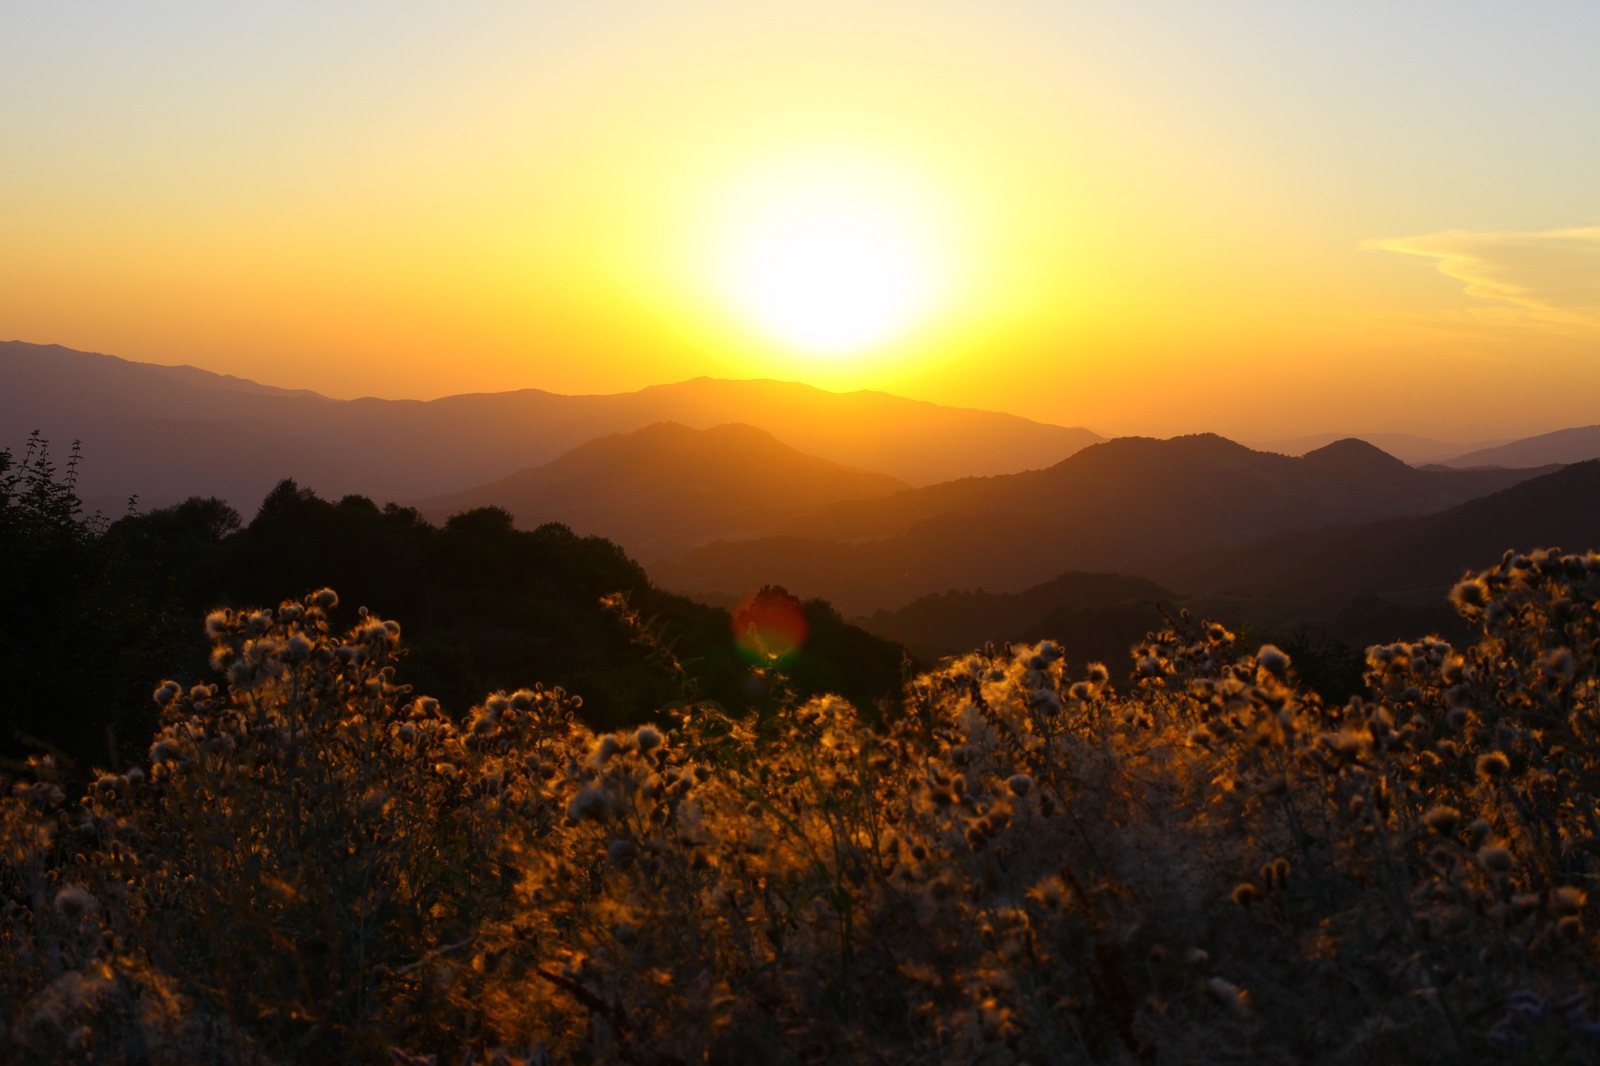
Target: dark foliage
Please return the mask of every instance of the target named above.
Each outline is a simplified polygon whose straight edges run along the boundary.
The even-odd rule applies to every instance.
[[[353,496],[330,502],[286,479],[272,491],[248,526],[223,500],[199,498],[111,523],[85,515],[74,489],[77,452],[62,475],[51,462],[44,442],[36,439],[20,461],[0,450],[0,664],[12,680],[0,697],[1,751],[13,758],[45,747],[77,766],[119,761],[118,737],[146,738],[157,724],[148,698],[149,674],[162,671],[188,685],[213,680],[213,672],[191,638],[200,619],[212,608],[275,601],[294,590],[331,585],[345,591],[338,622],[352,623],[359,607],[408,620],[407,651],[398,668],[400,681],[437,695],[448,708],[464,708],[483,693],[536,675],[585,694],[585,717],[602,729],[638,721],[681,697],[673,681],[599,600],[622,591],[665,642],[695,669],[700,695],[737,712],[751,706],[750,668],[736,653],[729,614],[653,588],[641,568],[612,543],[554,524],[519,532],[505,510],[479,507],[435,527],[412,509]],[[866,708],[899,693],[902,650],[845,623],[824,603],[805,605],[813,637],[789,667],[798,693],[842,692]]]

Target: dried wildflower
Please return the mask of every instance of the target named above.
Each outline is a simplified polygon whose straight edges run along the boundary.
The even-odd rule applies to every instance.
[[[1493,873],[1506,873],[1514,866],[1514,857],[1512,852],[1505,846],[1490,844],[1480,848],[1477,853],[1477,859],[1480,865],[1486,870]]]
[[[1247,1016],[1250,1012],[1250,997],[1246,990],[1231,982],[1219,977],[1213,977],[1204,982],[1203,988],[1207,996],[1241,1016]]]
[[[1279,857],[1264,865],[1259,872],[1259,876],[1263,884],[1270,890],[1281,891],[1286,888],[1291,867],[1287,859]]]
[[[1065,652],[1053,641],[1047,640],[1039,643],[1034,649],[1033,660],[1042,661],[1042,665],[1035,665],[1033,669],[1042,669],[1054,661],[1063,657]]]
[[[603,787],[592,785],[579,791],[568,804],[568,815],[578,821],[606,821],[612,812],[612,800]]]
[[[641,753],[647,753],[661,745],[663,741],[661,733],[653,727],[647,725],[639,728],[634,735],[634,742]]]
[[[1019,797],[1027,796],[1033,785],[1033,779],[1028,775],[1019,773],[1010,777],[1007,782],[1007,786],[1013,794]]]
[[[75,921],[84,916],[93,913],[97,908],[97,901],[89,891],[77,884],[68,884],[59,889],[55,897],[54,904],[57,911],[69,921]]]
[[[153,697],[155,702],[164,706],[175,700],[181,693],[181,688],[175,681],[165,680],[154,690]]]
[[[1509,772],[1510,766],[1509,761],[1503,753],[1498,751],[1492,751],[1484,754],[1479,757],[1476,764],[1476,770],[1480,779],[1489,780],[1501,778]]]
[[[1464,616],[1481,611],[1490,598],[1490,593],[1482,578],[1468,578],[1458,582],[1450,592],[1450,600]]]
[[[1435,833],[1445,836],[1453,835],[1459,827],[1461,816],[1460,812],[1452,807],[1441,805],[1432,808],[1425,813],[1423,817],[1424,824]]]
[[[1059,876],[1052,875],[1043,879],[1028,889],[1026,895],[1051,911],[1057,911],[1063,908],[1070,898],[1066,885]]]
[[[1571,682],[1576,675],[1576,665],[1571,648],[1561,647],[1545,653],[1540,660],[1540,668],[1547,682],[1554,684]]]
[[[621,741],[613,734],[604,734],[598,741],[590,757],[590,762],[597,767],[604,767],[623,747]]]
[[[1585,906],[1587,898],[1586,893],[1581,889],[1574,886],[1559,886],[1551,892],[1551,905],[1558,913],[1571,914],[1578,912]]]
[[[1267,674],[1280,679],[1286,677],[1289,665],[1289,657],[1275,645],[1265,644],[1258,651],[1256,657],[1256,664],[1259,669]]]

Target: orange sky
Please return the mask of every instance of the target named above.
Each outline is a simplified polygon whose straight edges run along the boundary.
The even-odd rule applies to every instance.
[[[418,4],[280,5],[244,11],[207,4],[8,5],[0,16],[0,336],[201,367],[335,395],[426,396],[533,386],[561,392],[614,392],[701,375],[798,379],[832,389],[871,388],[1125,434],[1214,430],[1249,439],[1333,430],[1408,430],[1467,440],[1600,422],[1600,140],[1587,134],[1600,105],[1600,9],[1588,4],[1354,3],[1073,4],[1026,0],[776,4],[596,2],[473,6],[468,15]],[[907,269],[926,282],[906,322],[856,349],[819,355],[765,324],[728,280],[721,252],[773,243],[821,179],[838,184],[856,215],[893,214],[901,249],[880,259],[859,248],[819,265],[873,314],[877,282]],[[790,319],[839,314],[826,300],[790,308]]]

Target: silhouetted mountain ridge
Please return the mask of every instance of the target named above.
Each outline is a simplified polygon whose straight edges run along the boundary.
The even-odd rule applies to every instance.
[[[1120,659],[1138,637],[1161,621],[1153,603],[1172,600],[1173,593],[1149,579],[1120,574],[1069,572],[1019,592],[952,591],[922,596],[895,611],[881,610],[858,621],[863,628],[929,658],[960,653],[983,646],[986,642],[1031,641],[1048,637],[1065,640],[1073,657]]]
[[[1257,450],[1275,452],[1292,456],[1299,456],[1340,440],[1353,438],[1364,441],[1409,464],[1417,466],[1442,462],[1464,453],[1503,444],[1505,440],[1445,441],[1405,432],[1373,432],[1363,433],[1333,432],[1287,439],[1243,441],[1247,446]]]
[[[1345,598],[1365,592],[1378,593],[1450,585],[1467,570],[1492,566],[1509,544],[1524,549],[1559,546],[1582,551],[1600,545],[1600,460],[1570,465],[1438,513],[1280,533],[1240,547],[1195,554],[1154,568],[1155,576],[1187,592],[1221,592],[1295,598]]]
[[[670,419],[698,429],[733,422],[757,425],[791,447],[845,466],[876,471],[916,484],[1046,466],[1101,438],[1085,429],[1049,425],[1002,413],[947,407],[876,392],[832,393],[797,383],[700,379],[610,395],[565,396],[536,389],[452,396],[429,401],[367,398],[344,401],[301,391],[277,389],[192,368],[157,366],[54,346],[0,341],[0,446],[20,447],[30,430],[40,429],[62,455],[72,440],[81,438],[88,457],[80,492],[93,505],[118,509],[128,494],[138,493],[146,506],[158,506],[196,495],[217,495],[249,513],[281,477],[290,476],[331,498],[354,492],[382,499],[423,498],[483,484],[541,464],[588,440]]]
[[[1511,467],[1529,467],[1555,463],[1567,464],[1600,458],[1600,424],[1560,430],[1469,452],[1443,461],[1443,465],[1455,468],[1466,468],[1490,466]]]
[[[848,498],[882,495],[907,488],[904,482],[888,476],[850,468],[797,451],[757,427],[733,423],[702,430],[664,421],[627,434],[613,434],[584,443],[542,466],[518,472],[496,482],[418,503],[419,510],[437,522],[457,511],[488,505],[509,509],[520,527],[530,529],[550,521],[560,521],[580,533],[606,536],[642,562],[685,551],[710,539],[762,532],[794,510]]]
[[[1068,569],[1152,573],[1157,561],[1253,541],[1271,532],[1440,510],[1528,478],[1535,471],[1429,471],[1413,469],[1360,442],[1343,443],[1299,459],[1250,449],[1211,433],[1164,439],[1129,437],[1090,446],[1047,469],[946,483],[869,500],[832,504],[788,523],[789,535],[709,545],[650,567],[653,577],[667,587],[693,592],[732,592],[775,581],[859,613],[902,605],[932,589],[985,587],[997,591],[1018,591]]]

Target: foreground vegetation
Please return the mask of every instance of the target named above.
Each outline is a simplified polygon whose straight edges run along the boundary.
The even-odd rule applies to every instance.
[[[1432,638],[1369,650],[1369,697],[1330,707],[1303,690],[1279,649],[1240,650],[1227,629],[1181,618],[1134,651],[1132,687],[1117,695],[1103,666],[1074,669],[1054,643],[977,652],[914,679],[894,720],[874,729],[843,699],[786,697],[778,681],[767,704],[741,716],[690,703],[641,728],[595,735],[571,693],[538,687],[494,694],[461,718],[395,680],[401,627],[368,612],[347,629],[329,623],[338,597],[325,589],[267,610],[218,610],[205,620],[218,683],[155,687],[162,722],[145,759],[101,773],[80,798],[65,796],[46,757],[9,785],[0,813],[4,907],[0,958],[0,1056],[17,1061],[465,1061],[625,1061],[1590,1062],[1600,1049],[1587,998],[1598,974],[1593,876],[1600,865],[1600,554],[1518,553],[1458,585],[1453,599],[1480,635],[1465,649]]]
[[[1113,668],[1075,661],[1053,641],[980,650],[909,678],[893,705],[841,697],[827,674],[879,692],[887,656],[814,603],[803,613],[823,656],[737,661],[724,615],[656,594],[614,547],[557,528],[522,534],[490,509],[435,530],[408,511],[281,486],[249,527],[214,500],[103,524],[85,516],[42,450],[0,457],[1,696],[5,725],[65,741],[0,779],[0,1060],[24,1062],[1302,1062],[1595,1062],[1600,1042],[1587,999],[1600,972],[1593,879],[1600,866],[1600,553],[1517,552],[1457,585],[1452,601],[1474,636],[1455,645],[1436,637],[1369,648],[1361,698],[1324,701],[1285,652],[1180,614]],[[331,572],[350,578],[345,605],[325,587],[265,610],[270,588]],[[601,688],[603,698],[505,679],[531,662]],[[474,681],[496,690],[471,707],[459,692]]]

